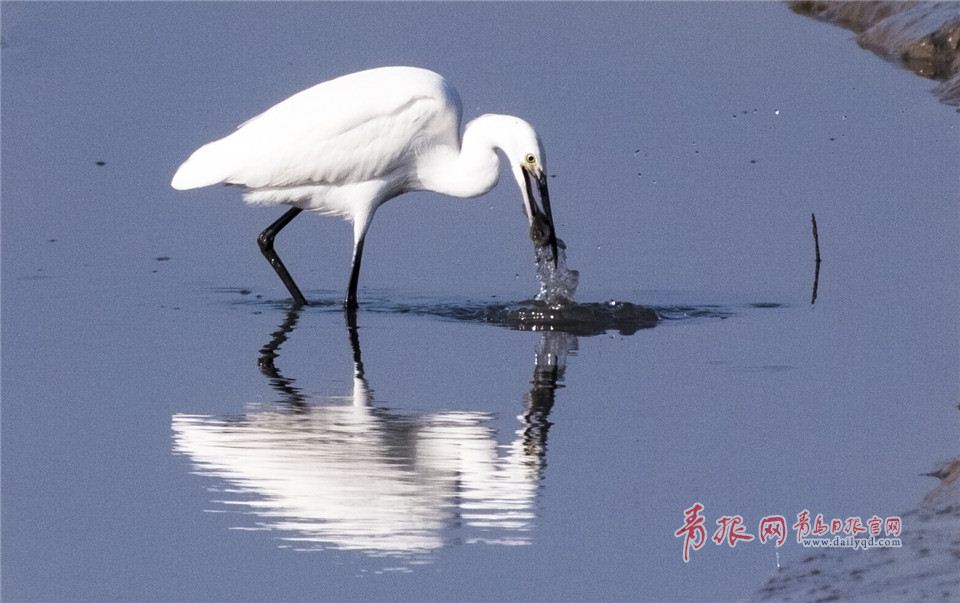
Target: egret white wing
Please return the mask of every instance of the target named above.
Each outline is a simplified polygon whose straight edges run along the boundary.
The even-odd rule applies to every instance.
[[[240,184],[252,189],[317,184],[357,183],[384,177],[413,159],[419,148],[440,144],[459,147],[460,102],[455,90],[439,75],[423,69],[392,67],[360,72],[322,83],[294,95],[241,125],[235,133],[200,148],[182,165],[174,177],[172,185],[180,190],[224,182]]]

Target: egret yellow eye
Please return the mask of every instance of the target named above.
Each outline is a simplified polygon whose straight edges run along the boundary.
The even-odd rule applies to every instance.
[[[536,160],[535,156],[531,153],[525,156],[525,162],[531,165],[536,165]]]

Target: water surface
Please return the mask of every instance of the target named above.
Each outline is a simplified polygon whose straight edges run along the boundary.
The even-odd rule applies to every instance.
[[[892,515],[914,507],[934,481],[921,475],[958,453],[960,258],[956,113],[930,96],[927,82],[854,46],[844,30],[803,18],[779,4],[484,5],[17,3],[3,5],[2,170],[2,587],[8,600],[738,600],[754,592],[777,569],[777,552],[765,546],[705,547],[684,565],[676,531],[689,504],[701,500],[710,518],[739,513],[747,520],[815,508],[832,515]],[[278,237],[277,248],[313,305],[292,315],[283,288],[259,254],[254,238],[278,213],[243,207],[235,187],[180,193],[168,188],[174,168],[194,149],[297,90],[345,72],[390,62],[434,67],[459,87],[467,119],[485,112],[516,113],[536,125],[547,149],[553,216],[580,280],[575,299],[601,321],[557,320],[528,301],[539,292],[520,195],[507,175],[491,195],[463,202],[419,192],[383,206],[369,234],[355,326],[336,307],[348,279],[351,228],[334,220],[302,216]],[[815,305],[811,213],[816,213],[823,259]],[[789,544],[778,551],[781,565],[797,564],[805,552]]]

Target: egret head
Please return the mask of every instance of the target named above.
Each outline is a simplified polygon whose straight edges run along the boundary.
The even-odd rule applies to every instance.
[[[552,250],[555,267],[558,260],[557,240],[551,211],[545,162],[545,154],[539,138],[531,125],[522,119],[510,116],[508,120],[500,147],[508,159],[511,169],[520,188],[525,210],[529,221],[531,238],[538,247],[548,244]],[[534,188],[539,198],[539,206],[535,197]]]

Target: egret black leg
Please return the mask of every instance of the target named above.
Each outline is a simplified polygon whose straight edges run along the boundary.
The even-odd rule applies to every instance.
[[[353,261],[347,296],[344,302],[344,307],[349,311],[354,310],[358,307],[357,296],[357,291],[364,244],[365,234],[359,238],[354,250]]]
[[[274,237],[303,210],[299,208],[291,208],[277,220],[261,232],[257,240],[262,253],[276,272],[292,296],[295,304],[300,306],[307,305],[307,301],[294,281],[274,249]]]

